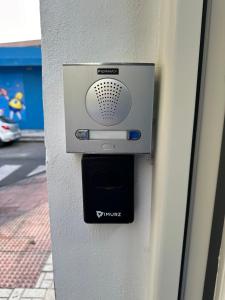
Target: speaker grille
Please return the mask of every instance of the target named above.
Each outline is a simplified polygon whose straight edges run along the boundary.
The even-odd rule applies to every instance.
[[[131,97],[129,91],[125,85],[119,81],[114,79],[109,79],[105,78],[97,81],[90,87],[87,93],[86,98],[86,109],[90,117],[98,123],[107,126],[111,126],[119,123],[123,121],[127,116],[130,110],[132,102],[131,101]]]

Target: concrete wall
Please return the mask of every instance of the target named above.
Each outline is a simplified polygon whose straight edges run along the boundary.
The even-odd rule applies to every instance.
[[[170,2],[166,0],[129,0],[117,1],[113,0],[79,1],[41,0],[44,94],[47,158],[47,168],[53,244],[53,254],[57,300],[101,300],[145,300],[149,299],[160,300],[174,300],[177,296],[187,190],[194,107],[202,1],[174,0]],[[154,196],[153,200],[151,186],[153,169],[151,161],[145,156],[137,156],[135,164],[135,223],[128,225],[88,225],[83,222],[80,155],[65,153],[65,138],[63,98],[62,63],[99,62],[97,61],[128,62],[155,62],[160,69],[162,78],[161,97],[156,165],[156,172],[154,176]]]
[[[135,0],[119,1],[56,1],[51,1],[41,1],[43,45],[43,62],[46,134],[46,140],[48,163],[48,180],[51,214],[53,245],[54,262],[56,286],[56,292],[59,300],[81,299],[80,300],[118,299],[141,300],[145,299],[148,287],[148,264],[150,240],[151,175],[152,171],[151,161],[142,156],[136,159],[136,207],[134,224],[128,225],[88,225],[83,222],[82,207],[81,155],[65,154],[65,141],[63,96],[62,63],[114,61],[120,62],[127,61],[156,62],[159,45],[159,13],[160,1],[139,1]]]

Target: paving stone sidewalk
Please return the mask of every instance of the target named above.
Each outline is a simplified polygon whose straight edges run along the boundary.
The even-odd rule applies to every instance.
[[[46,178],[45,175],[40,175],[22,181],[16,184],[9,186],[0,189],[0,284],[0,300],[19,300],[23,299],[28,300],[54,300],[53,268],[52,265],[51,246],[47,196]]]
[[[50,255],[46,263],[43,268],[34,288],[26,288],[4,289],[0,289],[0,300],[55,300],[54,283],[53,274],[52,255]]]

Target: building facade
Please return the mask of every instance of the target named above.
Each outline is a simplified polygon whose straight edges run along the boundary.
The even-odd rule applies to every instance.
[[[18,123],[21,129],[41,130],[44,128],[42,94],[42,82],[41,51],[40,45],[30,46],[14,46],[10,45],[10,47],[0,45],[0,114],[5,116],[13,120]]]

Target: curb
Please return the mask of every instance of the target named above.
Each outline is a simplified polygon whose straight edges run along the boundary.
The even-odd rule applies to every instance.
[[[44,142],[44,131],[40,130],[34,131],[36,130],[21,130],[21,134],[22,134],[20,139],[19,140],[23,142]]]
[[[44,142],[44,137],[26,137],[20,136],[22,137],[18,140],[21,142]]]

